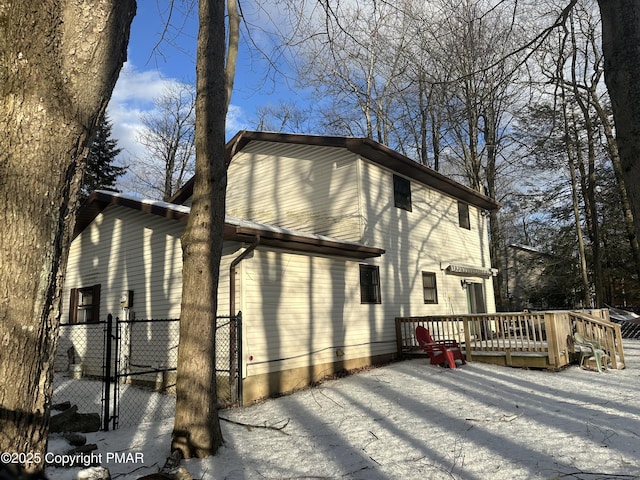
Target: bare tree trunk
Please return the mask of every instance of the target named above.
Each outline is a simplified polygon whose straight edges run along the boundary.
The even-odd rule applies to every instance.
[[[215,454],[223,442],[217,410],[216,364],[216,347],[215,343],[217,300],[220,260],[222,252],[225,211],[226,174],[225,149],[225,119],[234,76],[237,51],[237,30],[239,17],[233,0],[229,2],[230,24],[229,46],[225,45],[225,2],[218,0],[200,0],[197,64],[196,129],[196,167],[192,206],[188,224],[182,239],[183,255],[183,283],[178,364],[176,415],[172,439],[172,450],[179,450],[183,458],[204,457]]]
[[[585,167],[578,154],[578,163],[581,173],[581,183],[588,230],[591,244],[593,275],[595,294],[595,307],[602,308],[603,300],[604,282],[602,266],[601,242],[598,215],[598,207],[596,199],[595,144],[595,127],[592,120],[590,108],[590,97],[583,98],[578,86],[577,71],[583,68],[578,66],[578,44],[576,40],[573,15],[571,15],[572,20],[570,29],[572,50],[571,61],[571,75],[574,97],[582,113],[587,139],[587,159],[588,171]],[[585,79],[585,89],[590,88]],[[576,142],[577,151],[580,152],[578,144]],[[598,71],[593,76],[599,77]]]
[[[590,287],[587,268],[586,255],[582,231],[580,213],[578,201],[577,186],[575,167],[575,162],[572,154],[570,152],[569,157],[569,163],[571,179],[572,198],[572,202],[576,234],[578,241],[578,246],[580,263],[581,281],[582,281],[584,306],[587,307],[591,306]]]
[[[470,186],[476,191],[483,192],[483,185],[481,172],[482,170],[482,159],[479,152],[479,127],[478,122],[479,122],[477,90],[475,88],[475,83],[472,87],[473,77],[464,80],[465,84],[464,88],[466,105],[465,114],[465,120],[468,131],[468,155],[465,161],[465,167]]]
[[[589,119],[586,124],[587,128],[588,144],[588,180],[586,201],[590,206],[589,211],[591,215],[590,222],[591,225],[592,259],[595,296],[595,308],[601,308],[603,304],[604,280],[602,266],[602,257],[601,238],[596,195],[595,149],[595,141],[592,123]]]
[[[490,211],[490,243],[491,265],[501,273],[493,278],[494,288],[494,294],[498,311],[508,311],[508,302],[505,281],[505,279],[502,273],[505,268],[506,262],[503,254],[504,250],[504,234],[499,215],[497,210]],[[496,168],[497,162],[498,124],[498,120],[492,107],[493,103],[489,101],[483,115],[484,121],[484,127],[483,134],[487,152],[486,181],[487,179],[487,193],[490,197],[495,199],[497,194],[496,182],[497,176]]]
[[[582,157],[579,143],[576,138],[577,162],[581,176],[581,187],[588,235],[591,242],[591,262],[593,273],[593,279],[595,298],[595,307],[600,308],[603,302],[603,291],[604,285],[602,266],[601,243],[598,214],[598,208],[595,195],[596,191],[595,158],[594,132],[592,122],[586,109],[582,111],[584,117],[588,148],[587,157],[587,163],[586,167]]]
[[[568,159],[571,185],[573,214],[578,244],[578,248],[581,279],[583,291],[583,301],[585,307],[591,306],[590,291],[590,287],[587,268],[586,253],[582,231],[579,205],[574,153],[572,149],[574,145],[577,151],[580,147],[577,141],[572,140],[571,129],[567,109],[565,89],[561,88],[562,109],[565,145]]]
[[[240,30],[240,14],[236,0],[227,0],[228,18],[229,29],[227,49],[227,56],[225,66],[226,97],[225,110],[225,117],[228,109],[232,94],[234,82],[237,61]],[[234,315],[234,312],[229,313]]]
[[[602,42],[605,61],[605,80],[612,102],[620,160],[629,198],[633,212],[636,237],[640,236],[640,84],[637,80],[640,76],[640,16],[640,2],[625,0],[598,0],[602,22]]]
[[[613,126],[610,121],[609,117],[602,107],[597,92],[592,90],[591,100],[594,107],[603,126],[603,130],[607,141],[607,149],[610,156],[620,195],[624,217],[625,228],[632,253],[636,275],[640,280],[640,247],[634,227],[634,219],[625,181],[624,177],[616,139],[613,132]]]
[[[52,390],[53,363],[59,322],[62,285],[81,174],[92,135],[108,101],[125,58],[131,20],[135,13],[135,0],[60,1],[42,0],[36,7],[29,2],[0,0],[0,86],[2,93],[0,107],[0,217],[2,221],[0,232],[0,400],[0,452],[39,452],[41,461],[29,466],[30,470],[40,470],[46,445]]]
[[[185,176],[193,176],[195,141],[195,86],[188,84],[171,84],[154,101],[154,108],[152,112],[140,115],[140,119],[144,127],[136,140],[147,149],[147,154],[141,158],[136,158],[132,165],[131,172],[136,178],[130,188],[140,194],[154,198],[160,198],[164,201],[170,200],[185,181]]]

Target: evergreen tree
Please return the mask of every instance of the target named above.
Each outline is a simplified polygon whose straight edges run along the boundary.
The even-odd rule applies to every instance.
[[[123,150],[117,147],[117,141],[111,137],[112,125],[106,114],[99,123],[95,138],[90,148],[83,180],[81,188],[81,199],[85,199],[95,190],[99,189],[117,191],[115,185],[118,178],[126,172],[126,167],[114,165],[115,158]]]

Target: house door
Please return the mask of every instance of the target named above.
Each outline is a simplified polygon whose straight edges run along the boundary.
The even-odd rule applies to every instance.
[[[469,313],[487,313],[486,304],[484,294],[484,288],[482,283],[469,283],[467,286],[467,294]]]
[[[487,313],[486,304],[484,294],[484,288],[482,283],[469,283],[467,286],[467,294],[469,313],[476,314]],[[491,337],[491,329],[488,320],[482,320],[479,322],[480,330],[480,338],[485,340]]]

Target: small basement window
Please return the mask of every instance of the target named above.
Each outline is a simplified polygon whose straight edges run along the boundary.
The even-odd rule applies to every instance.
[[[72,288],[70,294],[69,317],[69,323],[93,323],[99,321],[100,289],[101,285],[97,284],[89,287],[77,288]]]
[[[469,205],[461,201],[458,201],[458,212],[459,226],[466,229],[470,230],[469,206]]]
[[[436,274],[433,272],[422,272],[423,288],[423,295],[425,304],[438,304],[437,296]]]
[[[395,207],[403,209],[408,211],[412,211],[411,194],[411,184],[409,180],[399,176],[393,174],[394,197],[394,201]]]
[[[360,279],[361,301],[362,304],[381,304],[381,299],[379,270],[379,266],[364,265],[360,265]]]

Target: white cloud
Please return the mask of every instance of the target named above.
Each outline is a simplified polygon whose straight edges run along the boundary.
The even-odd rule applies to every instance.
[[[123,150],[119,157],[123,164],[129,164],[134,162],[136,157],[143,158],[147,155],[145,149],[137,140],[138,136],[143,127],[140,117],[143,113],[151,113],[155,108],[154,99],[161,95],[167,87],[173,84],[180,83],[177,79],[164,76],[156,69],[138,70],[135,66],[127,62],[122,70],[109,104],[107,111],[113,126],[112,131],[113,136],[118,142],[118,146]],[[229,108],[227,120],[227,138],[231,137],[240,130],[248,128],[248,123],[244,109],[240,106],[232,104]]]
[[[118,142],[119,147],[123,149],[121,156],[124,163],[128,163],[137,156],[144,156],[145,152],[143,147],[138,143],[137,138],[138,133],[142,128],[140,117],[142,113],[154,111],[154,99],[159,96],[168,85],[178,82],[177,80],[163,77],[159,71],[155,70],[139,71],[131,63],[126,63],[121,73],[111,98],[107,111],[113,126],[113,136]]]
[[[226,130],[227,138],[231,137],[241,130],[250,128],[244,110],[241,106],[230,104],[229,107],[226,120]]]

